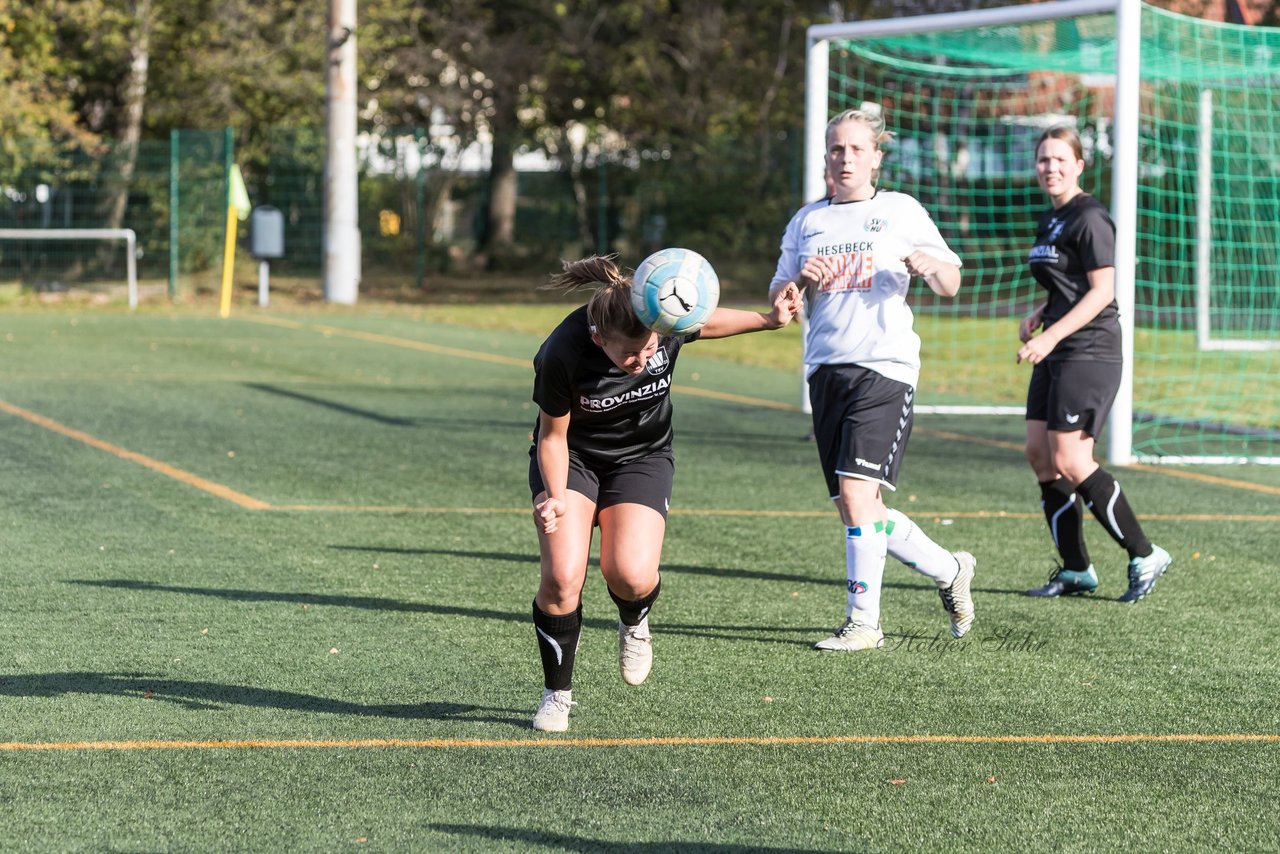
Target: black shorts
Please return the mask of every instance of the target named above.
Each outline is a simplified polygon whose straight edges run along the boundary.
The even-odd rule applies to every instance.
[[[668,514],[674,476],[674,458],[668,453],[655,453],[630,462],[617,464],[603,464],[586,462],[570,449],[567,485],[570,490],[580,493],[596,504],[597,510],[624,503],[640,504],[656,510],[665,519]],[[529,487],[534,501],[545,489],[536,456],[536,449],[530,449]]]
[[[894,491],[913,421],[913,388],[909,385],[886,377],[870,369],[856,365],[822,365],[809,377],[809,385],[815,438],[830,496],[835,499],[839,494],[839,477],[853,477],[877,482]]]
[[[1084,361],[1049,361],[1038,362],[1033,368],[1027,396],[1026,420],[1046,421],[1048,430],[1059,432],[1084,431],[1096,440],[1100,437],[1120,385],[1122,364],[1118,362]]]

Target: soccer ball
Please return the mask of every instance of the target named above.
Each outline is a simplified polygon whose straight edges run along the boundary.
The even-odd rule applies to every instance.
[[[644,325],[658,333],[687,335],[701,329],[716,308],[719,295],[719,279],[710,263],[697,252],[680,248],[667,248],[654,253],[642,261],[632,277],[632,302],[635,313]]]

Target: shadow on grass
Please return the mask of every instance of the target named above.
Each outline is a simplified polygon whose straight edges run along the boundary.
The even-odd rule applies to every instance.
[[[817,577],[794,573],[748,570],[720,567],[685,565],[662,563],[661,572],[722,578],[734,578],[747,580],[770,581],[844,588],[846,581],[843,576],[838,576],[835,568],[831,577]],[[490,552],[441,549],[346,545],[329,545],[334,550],[406,555],[442,555],[487,560],[537,564],[540,560],[536,554]],[[884,589],[922,590],[931,592],[936,589],[932,583],[924,580],[915,583],[890,581],[881,583]],[[984,592],[1017,594],[1021,595],[1022,591],[992,589]],[[592,558],[591,564],[598,567],[598,560]]]
[[[190,587],[124,579],[104,580],[73,580],[66,583],[90,587],[214,597],[237,602],[281,602],[290,604],[356,608],[369,610],[414,613],[495,620],[528,625],[532,631],[531,615],[527,609],[507,611],[404,601],[388,598],[220,588]],[[777,637],[779,633],[787,634],[802,633],[807,634],[829,632],[831,627],[784,627],[764,625],[677,624],[655,621],[655,630],[663,633],[722,640],[743,640],[774,644],[808,643]],[[614,630],[617,626],[617,619],[590,618],[583,620],[583,627],[594,630]]]
[[[467,419],[455,417],[421,418],[407,418],[387,415],[371,410],[356,407],[333,400],[264,383],[244,383],[247,388],[294,400],[389,426],[406,427],[437,425],[457,430],[467,430],[478,427],[491,429],[504,428],[528,429],[532,424],[532,420],[500,422],[489,419]]]
[[[434,823],[428,826],[437,832],[483,838],[492,841],[518,842],[523,845],[536,844],[540,846],[574,852],[591,852],[608,851],[623,854],[650,854],[654,852],[684,852],[688,854],[734,854],[784,852],[791,854],[833,854],[836,850],[846,852],[858,850],[843,846],[839,849],[809,849],[793,847],[769,847],[758,845],[731,844],[682,840],[665,840],[658,842],[622,842],[526,829],[454,824]]]
[[[88,694],[151,699],[172,703],[188,709],[213,711],[232,706],[240,706],[363,717],[498,723],[524,722],[528,710],[504,709],[449,702],[430,702],[403,704],[362,704],[302,693],[212,682],[179,680],[141,673],[60,672],[54,673],[0,676],[0,696],[29,697],[51,697]]]
[[[750,570],[722,567],[686,565],[663,563],[660,570],[664,573],[670,573],[750,580],[769,581],[843,587],[845,583],[844,579],[817,578],[795,573]],[[332,550],[407,555],[444,555],[485,560],[525,563],[535,565],[540,562],[537,553],[508,553],[443,549],[347,545],[329,545]],[[914,587],[919,585],[889,583],[884,587]],[[592,558],[591,564],[598,567],[598,560]]]

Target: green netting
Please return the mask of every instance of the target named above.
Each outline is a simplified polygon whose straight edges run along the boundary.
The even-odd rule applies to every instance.
[[[1274,378],[1280,367],[1280,127],[1280,30],[1213,24],[1143,6],[1140,92],[1133,449],[1139,457],[1280,458],[1280,401]],[[833,43],[830,52],[829,110],[877,104],[897,135],[882,166],[881,184],[919,197],[966,264],[966,287],[957,301],[937,300],[925,289],[915,295],[925,352],[919,400],[922,405],[1020,405],[1028,370],[1015,364],[1017,322],[1042,295],[1024,264],[1038,214],[1048,203],[1034,179],[1033,142],[1045,127],[1067,123],[1079,129],[1086,148],[1085,188],[1110,205],[1114,135],[1115,16],[1091,15],[1072,19]]]
[[[137,235],[137,271],[141,288],[163,293],[185,281],[189,287],[220,273],[225,222],[225,133],[181,130],[167,140],[144,140],[134,146],[105,142],[91,148],[49,146],[48,141],[11,141],[22,155],[0,164],[0,229],[132,229]],[[0,240],[0,284],[42,292],[123,290],[126,279],[125,244],[120,240],[15,238]]]
[[[177,294],[205,290],[216,291],[220,286],[226,236],[227,186],[227,170],[235,147],[227,131],[182,130],[173,132],[169,141],[169,174],[165,185],[168,203],[157,214],[157,222],[163,222],[167,232],[166,247],[171,239],[177,250],[167,258],[169,287]],[[168,220],[170,208],[176,203],[176,215],[174,220]]]

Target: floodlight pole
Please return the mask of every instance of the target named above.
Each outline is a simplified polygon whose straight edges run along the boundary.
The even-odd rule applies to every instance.
[[[358,224],[358,192],[356,146],[357,109],[356,0],[330,0],[327,59],[327,141],[324,183],[324,240],[323,283],[325,300],[352,305],[356,302],[361,274],[361,241]]]

